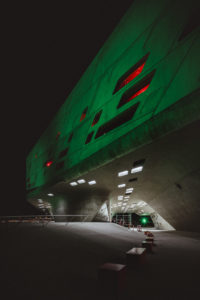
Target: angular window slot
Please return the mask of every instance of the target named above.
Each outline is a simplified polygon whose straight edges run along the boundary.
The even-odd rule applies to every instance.
[[[60,152],[59,157],[60,158],[61,158],[67,155],[69,148],[68,146],[67,148]]]
[[[122,96],[117,107],[118,109],[138,96],[142,93],[146,91],[148,88],[150,84],[155,73],[155,70],[154,70],[135,85],[132,87],[122,95]]]
[[[111,131],[129,121],[132,119],[136,111],[139,104],[139,102],[137,103],[128,109],[118,115],[114,118],[109,121],[101,126],[99,128],[96,134],[95,139]]]
[[[94,131],[93,131],[89,133],[85,142],[85,144],[88,144],[91,140],[94,133]]]
[[[146,55],[127,72],[118,80],[117,84],[113,93],[114,94],[119,90],[129,83],[130,82],[135,78],[141,73],[143,69],[147,59],[149,55],[149,53]]]
[[[89,107],[86,107],[83,112],[81,116],[80,121],[84,120],[85,119],[88,108]]]
[[[99,120],[101,116],[102,112],[102,110],[100,110],[95,116],[93,122],[92,121],[92,126],[93,126],[98,123]]]

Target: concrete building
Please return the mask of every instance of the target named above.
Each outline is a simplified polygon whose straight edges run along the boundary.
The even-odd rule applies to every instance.
[[[200,124],[199,55],[200,49],[198,1],[136,0],[130,8],[83,75],[44,133],[39,139],[27,157],[27,200],[35,206],[54,215],[73,215],[75,221],[83,220],[92,221],[98,220],[109,221],[114,214],[128,212],[140,215],[146,214],[150,215],[157,229],[170,229],[200,231],[199,215],[200,211],[200,136],[199,132]]]

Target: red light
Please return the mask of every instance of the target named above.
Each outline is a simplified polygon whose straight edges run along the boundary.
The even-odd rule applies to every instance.
[[[118,89],[118,90],[125,86],[127,84],[131,81],[141,73],[144,67],[145,63],[145,62],[141,65],[133,72],[124,80],[123,80]]]
[[[147,90],[150,84],[151,83],[148,84],[139,90],[129,98],[126,100],[126,103],[130,101],[139,95]]]
[[[58,132],[56,136],[56,139],[58,139],[61,133],[62,132]]]
[[[80,121],[84,120],[86,116],[86,113],[83,113],[81,116]]]
[[[46,162],[46,167],[50,167],[53,162],[54,161],[50,161]]]

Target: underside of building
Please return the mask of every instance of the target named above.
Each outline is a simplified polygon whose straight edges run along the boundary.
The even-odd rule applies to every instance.
[[[100,50],[48,127],[30,152],[27,158],[27,200],[33,205],[48,214],[63,218],[71,217],[70,221],[113,221],[117,215],[134,214],[141,216],[149,216],[157,229],[200,231],[200,222],[198,222],[200,211],[200,93],[199,84],[200,46],[198,1],[142,0],[135,0],[112,34]]]

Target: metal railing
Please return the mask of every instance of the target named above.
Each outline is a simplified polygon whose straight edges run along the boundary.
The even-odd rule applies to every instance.
[[[18,216],[0,216],[0,223],[36,223],[55,222],[76,222],[74,221],[81,222],[86,222],[86,221],[90,215],[21,215]]]

